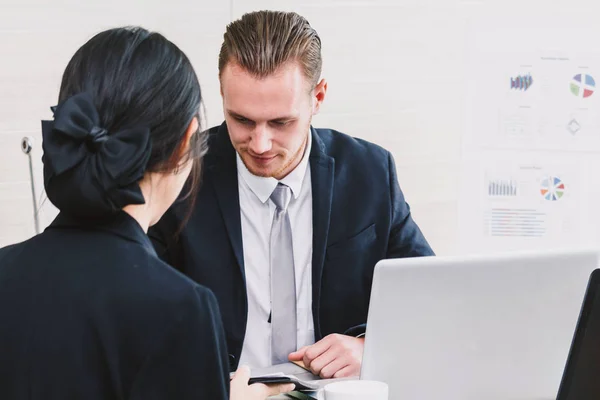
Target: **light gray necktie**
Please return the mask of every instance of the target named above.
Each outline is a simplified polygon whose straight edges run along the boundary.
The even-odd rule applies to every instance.
[[[296,336],[297,329],[296,318],[296,291],[291,226],[287,208],[292,193],[288,186],[279,183],[270,197],[276,207],[271,229],[270,240],[271,297],[271,318],[272,338],[271,347],[273,365],[288,362],[288,354],[295,351],[297,343]]]

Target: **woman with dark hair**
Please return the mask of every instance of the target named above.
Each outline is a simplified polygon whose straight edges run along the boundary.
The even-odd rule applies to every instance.
[[[54,120],[43,122],[44,182],[48,198],[61,212],[45,232],[27,241],[0,249],[0,399],[229,399],[230,383],[227,350],[218,307],[213,294],[160,261],[145,233],[177,199],[187,180],[191,203],[199,181],[201,160],[206,150],[205,133],[199,130],[200,88],[194,69],[183,52],[161,35],[138,28],[118,28],[99,33],[76,52],[64,72],[57,108],[53,106]],[[260,399],[290,388],[248,384],[248,369],[241,369],[231,381],[231,399]]]

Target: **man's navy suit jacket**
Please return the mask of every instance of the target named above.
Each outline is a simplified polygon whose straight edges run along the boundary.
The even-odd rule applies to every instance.
[[[390,153],[377,145],[332,130],[311,128],[312,146],[309,159],[312,182],[313,215],[312,304],[316,341],[331,333],[357,335],[365,331],[374,267],[382,259],[434,255],[432,250],[413,219],[398,183],[394,161]],[[165,261],[197,282],[211,289],[217,297],[227,338],[231,369],[237,368],[245,335],[248,307],[245,280],[236,154],[229,137],[226,124],[209,130],[209,150],[204,160],[203,178],[191,216],[180,233],[178,231],[186,217],[186,207],[184,203],[172,207],[156,226],[151,229],[150,234],[158,253]]]

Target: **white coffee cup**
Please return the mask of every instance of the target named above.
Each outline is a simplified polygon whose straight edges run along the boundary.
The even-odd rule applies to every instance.
[[[372,400],[388,400],[388,385],[382,382],[363,380],[347,380],[329,384],[324,387],[324,400],[363,400],[367,399]]]

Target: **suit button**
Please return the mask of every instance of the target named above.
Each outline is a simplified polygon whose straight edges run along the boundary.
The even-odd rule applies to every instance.
[[[236,363],[236,359],[234,355],[230,354],[228,355],[229,359],[229,365],[230,371],[235,371]]]

